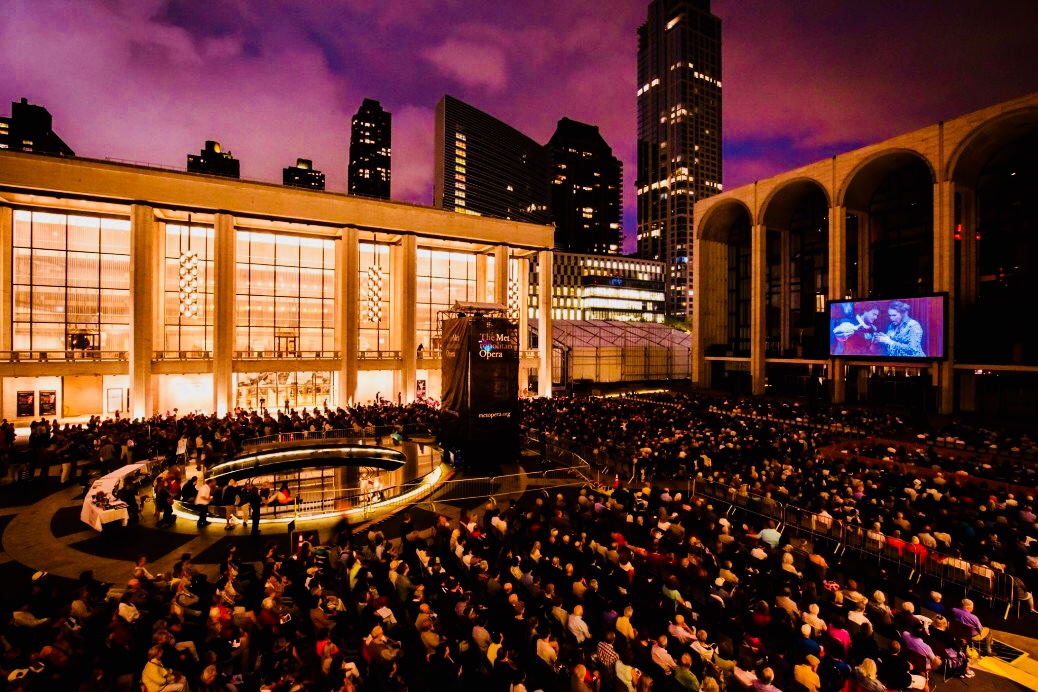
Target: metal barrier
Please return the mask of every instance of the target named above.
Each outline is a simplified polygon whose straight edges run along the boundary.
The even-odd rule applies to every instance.
[[[308,441],[323,440],[338,440],[379,439],[392,436],[394,433],[426,435],[430,434],[428,430],[416,425],[387,425],[383,426],[368,426],[361,429],[338,429],[323,431],[284,432],[245,440],[242,444],[243,451],[248,451]]]

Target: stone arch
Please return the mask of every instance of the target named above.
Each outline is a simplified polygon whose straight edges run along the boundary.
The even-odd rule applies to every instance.
[[[924,155],[916,150],[904,148],[893,148],[879,151],[863,160],[844,178],[837,196],[838,205],[858,210],[866,207],[881,184],[889,175],[917,161],[923,162],[929,169],[932,181],[936,181],[936,174],[933,163]]]
[[[974,187],[981,171],[988,161],[1006,145],[1038,130],[1038,107],[1027,107],[1000,114],[981,123],[962,139],[947,161],[945,174],[947,179],[962,185]]]
[[[791,216],[796,207],[802,199],[816,190],[824,196],[827,206],[832,207],[829,193],[823,184],[814,178],[802,177],[787,181],[775,187],[764,200],[760,207],[758,219],[768,227],[784,225],[783,220]]]
[[[739,219],[741,213],[753,224],[754,214],[746,204],[740,200],[733,199],[720,202],[710,207],[702,219],[697,221],[695,231],[697,239],[716,242],[726,242],[729,230]]]

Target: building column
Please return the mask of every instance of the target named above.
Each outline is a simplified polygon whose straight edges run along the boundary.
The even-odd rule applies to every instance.
[[[476,285],[475,300],[478,302],[491,302],[491,297],[487,294],[489,293],[487,284],[488,280],[488,255],[480,253],[475,256]]]
[[[934,245],[934,291],[948,293],[947,320],[945,327],[944,360],[938,362],[935,369],[938,381],[937,409],[939,414],[951,414],[954,409],[954,355],[950,335],[954,334],[954,320],[956,300],[954,235],[955,231],[955,184],[951,181],[942,181],[935,184],[934,191],[934,227],[933,231]]]
[[[766,238],[767,230],[763,224],[755,224],[752,230],[751,271],[751,321],[750,366],[752,381],[752,395],[759,396],[765,393],[766,372],[765,363],[766,328],[765,324],[766,312],[766,289],[767,273]]]
[[[392,279],[397,290],[392,293],[397,302],[395,306],[391,305],[390,311],[393,316],[392,329],[397,334],[401,355],[401,368],[396,377],[397,392],[401,394],[402,401],[406,403],[414,400],[417,375],[417,347],[416,330],[417,308],[417,237],[411,234],[402,236],[399,244],[391,248]]]
[[[544,397],[550,397],[552,393],[552,369],[552,285],[553,259],[552,252],[547,250],[538,251],[538,281],[539,303],[538,336],[539,365],[538,370],[538,395]]]
[[[12,259],[13,253],[13,210],[10,206],[0,205],[0,351],[11,352],[13,343],[12,335],[13,265]],[[3,410],[4,378],[0,377],[0,413],[7,414]],[[9,415],[0,415],[0,417],[14,418],[14,411]]]
[[[335,298],[338,308],[336,312],[336,342],[341,361],[338,377],[337,405],[344,408],[354,402],[357,386],[360,310],[359,253],[358,231],[354,228],[342,228],[340,239],[336,239],[336,285]]]
[[[497,246],[494,252],[495,259],[494,268],[495,277],[494,290],[494,295],[489,297],[491,302],[498,303],[504,306],[507,314],[508,304],[509,268],[509,249],[505,246]]]
[[[834,206],[829,208],[828,248],[828,299],[833,300],[842,299],[848,288],[845,284],[847,275],[846,268],[846,209],[842,206]],[[831,395],[833,403],[843,403],[846,397],[846,372],[842,360],[835,359],[830,361],[829,373],[832,389]]]
[[[233,410],[235,394],[233,384],[233,359],[235,342],[236,250],[236,235],[233,215],[221,212],[215,215],[215,256],[214,269],[215,281],[214,292],[213,351],[213,378],[214,410],[217,416],[223,416]],[[276,408],[278,402],[267,402]]]
[[[134,203],[131,207],[130,258],[130,318],[129,363],[130,417],[135,418],[147,418],[154,410],[154,397],[151,365],[154,351],[155,293],[155,283],[158,277],[153,262],[157,229],[153,207]]]
[[[519,301],[518,328],[518,347],[521,355],[529,349],[529,297],[530,293],[529,270],[530,262],[525,259],[518,259]],[[521,356],[520,361],[520,391],[529,389],[529,367],[524,367]]]
[[[779,231],[780,235],[779,247],[780,253],[780,266],[779,270],[780,278],[780,301],[780,318],[779,343],[780,355],[784,357],[787,351],[791,346],[791,335],[792,329],[790,315],[791,269],[790,265],[791,257],[792,233],[787,229]],[[803,303],[803,292],[800,301]]]

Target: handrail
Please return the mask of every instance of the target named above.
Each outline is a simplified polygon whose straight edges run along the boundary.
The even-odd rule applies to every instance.
[[[164,350],[154,352],[153,356],[153,360],[204,360],[212,358],[212,352],[203,350]]]
[[[55,349],[55,350],[45,349],[41,350],[18,350],[0,351],[0,360],[14,362],[83,361],[128,361],[128,351],[110,350],[80,350],[76,349],[68,350]]]
[[[239,360],[271,360],[294,359],[340,359],[340,352],[336,351],[310,350],[235,350],[233,358]]]
[[[401,356],[401,352],[397,350],[398,351],[359,351],[357,354],[357,358],[361,360],[386,360],[399,359]]]
[[[430,435],[428,430],[416,424],[400,425],[367,426],[360,429],[339,429],[327,430],[282,432],[264,436],[246,439],[242,443],[242,451],[252,451],[271,446],[278,446],[313,440],[352,440],[370,438],[376,439],[390,436],[397,432],[405,435],[416,434]]]

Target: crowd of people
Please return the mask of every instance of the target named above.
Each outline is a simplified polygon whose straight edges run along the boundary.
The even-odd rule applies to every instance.
[[[532,399],[521,404],[527,432],[553,444],[580,446],[597,465],[631,464],[632,472],[611,484],[545,496],[533,493],[449,517],[439,514],[430,530],[419,531],[409,515],[395,527],[355,535],[348,525],[290,555],[271,542],[264,560],[253,565],[229,551],[211,579],[185,555],[161,574],[142,559],[121,585],[102,585],[87,573],[69,590],[42,573],[9,593],[1,672],[17,687],[43,689],[245,690],[564,690],[591,692],[659,690],[740,690],[833,692],[843,690],[927,689],[931,675],[973,676],[971,659],[990,652],[993,637],[967,598],[945,597],[931,584],[917,585],[852,554],[839,555],[760,514],[727,510],[708,497],[683,495],[665,479],[699,478],[865,529],[905,551],[930,551],[1012,574],[1026,616],[1038,569],[1038,528],[1031,498],[961,483],[957,474],[918,475],[902,464],[880,466],[855,454],[827,457],[834,435],[827,426],[780,427],[761,412],[782,404],[720,401],[669,394],[652,399]],[[232,454],[246,438],[285,432],[373,425],[373,412],[357,409],[271,416],[240,412],[223,419],[165,417],[145,423],[95,422],[63,438],[51,430],[51,439],[79,440],[90,449],[121,442],[125,459],[126,440],[150,439],[158,456],[194,435],[194,456]],[[436,426],[435,408],[379,405],[382,424]],[[910,435],[915,429],[892,416],[855,412],[838,415],[860,427]],[[823,423],[825,412],[791,410]],[[156,426],[147,438],[141,425]]]

